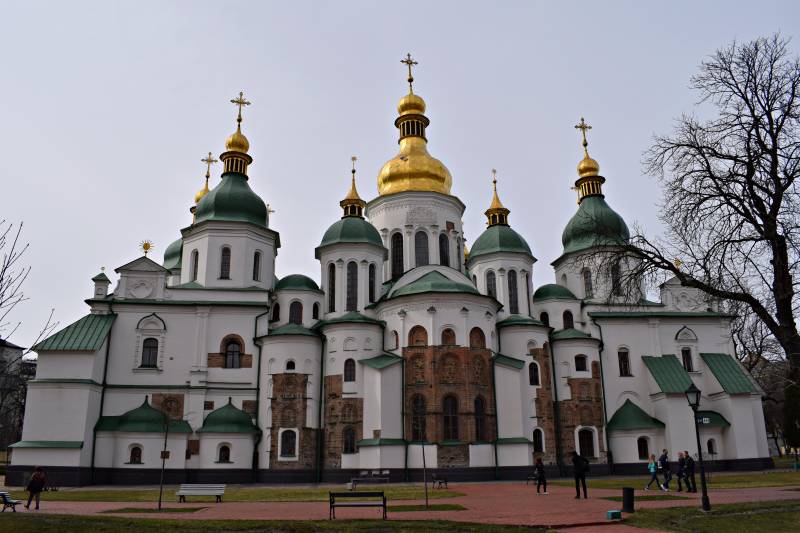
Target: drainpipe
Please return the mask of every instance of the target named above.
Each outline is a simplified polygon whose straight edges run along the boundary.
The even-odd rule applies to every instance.
[[[95,467],[96,447],[97,431],[96,427],[99,420],[103,415],[104,400],[107,382],[107,371],[111,340],[111,336],[113,329],[113,321],[111,327],[109,330],[104,359],[104,363],[103,376],[101,386],[101,394],[98,419],[93,429],[92,444],[92,451],[90,467],[90,480],[91,484],[95,484]],[[113,304],[109,303],[109,313],[113,315]]]
[[[320,483],[322,479],[323,444],[322,439],[323,434],[322,427],[323,398],[324,390],[324,385],[325,351],[327,339],[324,335],[321,341],[320,364],[320,377],[318,389],[318,414],[317,418],[316,439],[315,482]]]
[[[604,373],[603,360],[604,344],[602,327],[592,317],[592,322],[598,329],[600,333],[599,358],[601,379],[601,391],[603,411],[604,435],[605,446],[607,453],[607,459],[611,473],[614,473],[613,455],[610,449],[609,444],[607,425],[608,423],[607,411],[604,382]]]
[[[561,443],[561,435],[560,410],[558,396],[558,385],[556,375],[556,369],[552,339],[551,335],[552,327],[548,333],[551,368],[553,397],[554,415],[555,444],[556,446],[556,461],[559,471],[559,475],[563,477],[565,473]]]
[[[256,389],[257,396],[255,401],[256,423],[256,427],[260,429],[260,382],[262,363],[262,354],[263,348],[262,344],[258,342],[258,322],[260,318],[268,314],[270,310],[265,311],[254,318],[254,333],[253,342],[257,344],[258,348],[257,378]],[[252,475],[253,482],[257,482],[258,469],[260,453],[259,455],[258,447],[262,439],[263,432],[257,433],[254,449],[252,463],[253,477]]]

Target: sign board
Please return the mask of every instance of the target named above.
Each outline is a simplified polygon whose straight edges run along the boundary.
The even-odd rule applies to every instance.
[[[168,460],[170,457],[170,451],[168,450],[163,450],[165,451],[161,451],[161,456],[159,457],[163,460]]]
[[[697,417],[696,421],[698,425],[707,425],[711,423],[711,419],[708,417]]]

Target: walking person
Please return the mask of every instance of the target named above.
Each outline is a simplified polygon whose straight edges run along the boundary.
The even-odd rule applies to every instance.
[[[668,451],[667,449],[662,449],[662,454],[659,458],[658,462],[659,470],[661,471],[664,481],[660,488],[664,491],[669,491],[669,483],[672,477],[671,467],[669,462]]]
[[[28,483],[26,489],[29,493],[29,497],[25,508],[30,509],[31,502],[35,497],[35,510],[39,510],[40,504],[40,495],[46,485],[47,480],[43,467],[36,467],[35,470]]]
[[[678,455],[678,464],[677,479],[678,487],[677,491],[682,493],[682,481],[686,481],[686,485],[687,493],[689,490],[689,485],[687,480],[685,479],[686,473],[685,466],[686,468],[686,460],[683,452],[679,450]]]
[[[658,464],[655,455],[651,453],[647,467],[650,474],[651,478],[647,485],[645,486],[644,490],[650,490],[650,487],[654,481],[657,487],[661,487],[658,475]]]
[[[690,455],[688,451],[684,451],[685,463],[685,479],[687,487],[687,491],[692,493],[696,493],[697,489],[695,475],[695,462],[691,455]]]
[[[584,499],[588,499],[586,483],[586,475],[589,469],[589,461],[580,455],[575,450],[571,454],[571,459],[573,466],[574,477],[575,481],[576,495],[575,499],[580,499],[580,488],[582,485],[583,491]]]
[[[537,483],[536,487],[537,495],[540,493],[540,487],[543,487],[543,494],[546,495],[548,494],[547,489],[547,481],[544,466],[541,458],[536,458],[535,465],[534,469]]]

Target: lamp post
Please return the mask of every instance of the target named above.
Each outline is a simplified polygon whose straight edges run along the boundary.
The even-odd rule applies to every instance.
[[[169,453],[167,449],[170,419],[169,413],[177,402],[174,397],[166,397],[162,403],[162,412],[164,416],[164,446],[161,455],[162,462],[160,476],[160,483],[158,505],[158,511],[161,511],[162,507],[163,487],[164,483],[165,463]]]
[[[704,465],[697,417],[697,411],[699,407],[701,395],[701,391],[692,383],[685,392],[686,398],[693,412],[695,430],[700,470],[702,496],[701,501],[703,511],[711,511],[707,488]]]

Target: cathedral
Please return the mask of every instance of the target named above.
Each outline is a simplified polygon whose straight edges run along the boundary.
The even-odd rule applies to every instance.
[[[366,202],[357,192],[355,165],[350,188],[340,202],[342,216],[321,233],[313,253],[319,265],[319,282],[302,274],[276,275],[279,233],[270,228],[270,209],[249,185],[250,144],[242,129],[242,109],[250,103],[239,93],[236,130],[226,139],[221,179],[197,192],[190,222],[166,249],[161,264],[146,254],[115,269],[115,282],[102,272],[94,277],[86,315],[36,345],[38,369],[29,385],[22,439],[14,444],[6,483],[20,485],[35,466],[43,466],[56,485],[157,483],[164,462],[166,482],[344,482],[363,470],[379,471],[394,481],[420,480],[423,467],[445,473],[452,480],[524,479],[539,456],[550,470],[565,472],[566,456],[575,450],[593,463],[592,473],[645,473],[649,455],[667,448],[673,461],[680,449],[696,455],[695,417],[684,392],[693,383],[703,392],[697,419],[703,455],[720,470],[770,467],[760,390],[733,357],[729,316],[702,294],[671,279],[660,286],[660,301],[647,301],[642,291],[622,290],[622,280],[634,265],[618,248],[631,237],[625,221],[605,200],[599,164],[589,156],[582,118],[583,156],[577,167],[578,209],[562,232],[563,253],[552,261],[554,283],[533,287],[534,256],[528,241],[511,226],[510,211],[499,199],[496,179],[485,211],[486,227],[467,249],[462,220],[466,206],[451,192],[453,178],[445,165],[428,153],[426,103],[414,90],[409,55],[409,91],[397,104],[398,153],[378,171],[378,196]]]

